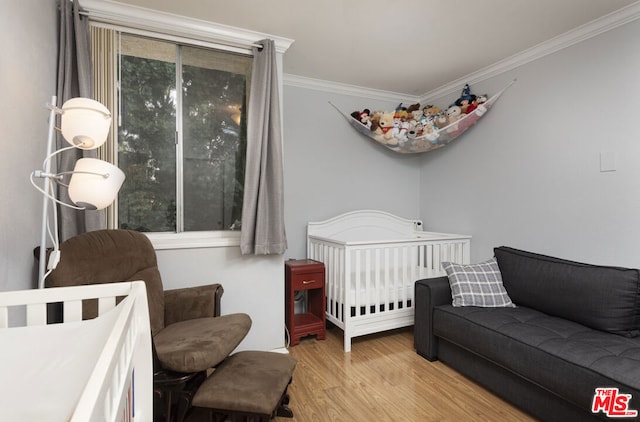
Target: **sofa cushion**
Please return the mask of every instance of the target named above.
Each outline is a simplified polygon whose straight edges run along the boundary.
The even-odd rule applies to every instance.
[[[514,303],[542,311],[547,314],[568,319],[592,328],[629,337],[634,337],[640,334],[640,272],[636,269],[593,265],[575,262],[505,247],[497,247],[494,251],[502,276],[504,286]]]
[[[550,316],[526,307],[508,308],[453,307],[449,304],[434,308],[433,321],[435,335],[472,352],[556,394],[583,409],[590,409],[596,387],[618,387],[620,392],[640,398],[640,338],[628,338],[594,330],[574,322]],[[637,398],[632,405],[638,408]]]
[[[442,267],[446,272],[449,280],[452,296],[452,306],[460,306],[499,307],[505,306],[510,307],[514,306],[506,291],[503,286],[500,270],[494,257],[489,260],[481,263],[464,265],[450,262],[443,262]]]

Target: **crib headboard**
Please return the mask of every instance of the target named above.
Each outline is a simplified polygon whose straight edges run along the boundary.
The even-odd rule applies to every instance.
[[[401,239],[415,236],[415,231],[422,231],[422,221],[417,219],[406,219],[383,211],[373,210],[358,210],[339,215],[323,221],[309,222],[307,226],[307,235],[312,236],[348,242],[352,240],[370,240]]]

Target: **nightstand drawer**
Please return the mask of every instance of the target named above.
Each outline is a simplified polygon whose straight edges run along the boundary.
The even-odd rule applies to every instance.
[[[291,277],[292,289],[295,290],[299,290],[318,289],[324,287],[324,274],[321,272],[317,273],[307,273],[297,274]]]

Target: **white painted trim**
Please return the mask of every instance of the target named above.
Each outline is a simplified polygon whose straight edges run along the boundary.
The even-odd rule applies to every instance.
[[[150,240],[155,250],[179,249],[200,248],[227,247],[240,246],[240,231],[208,231],[206,232],[161,233],[145,233]]]
[[[426,93],[422,96],[421,101],[427,103],[431,100],[445,96],[460,91],[460,87],[466,83],[473,84],[480,82],[509,71],[528,63],[556,52],[611,30],[640,18],[640,0],[620,9],[539,44],[479,70]]]
[[[420,96],[411,95],[389,91],[380,90],[348,84],[304,77],[285,73],[283,81],[285,85],[321,91],[325,92],[366,98],[383,101],[389,101],[411,103],[419,102]]]
[[[424,94],[416,96],[327,81],[307,78],[285,73],[283,82],[287,85],[333,93],[343,94],[383,101],[395,101],[428,103],[434,99],[440,98],[455,92],[457,93],[465,83],[474,84],[509,71],[528,63],[633,21],[640,18],[640,0],[625,7],[583,25],[491,65],[457,79]]]
[[[136,28],[142,30],[160,32],[164,34],[221,44],[236,47],[248,48],[256,42],[266,38],[274,40],[277,53],[284,54],[294,40],[269,34],[257,32],[174,14],[136,6],[125,4],[110,0],[79,0],[82,8],[93,22]]]

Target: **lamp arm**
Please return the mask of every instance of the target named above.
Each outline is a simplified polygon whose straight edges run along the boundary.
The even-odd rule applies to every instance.
[[[46,188],[50,186],[50,182],[45,184],[45,189],[43,189],[36,184],[34,178],[39,177],[37,178],[43,177],[62,185],[67,186],[66,184],[60,182],[59,178],[63,177],[55,174],[48,173],[44,173],[39,171],[33,171],[31,175],[30,179],[33,186],[39,191],[47,198],[59,204],[73,209],[80,210],[86,210],[86,207],[79,207],[63,202],[59,200],[49,193],[51,190]],[[74,173],[72,172],[64,172],[67,173]]]
[[[50,168],[50,162],[53,157],[63,152],[68,150],[72,150],[76,148],[75,146],[70,146],[68,147],[62,148],[58,150],[57,150],[52,153],[49,150],[48,154],[43,161],[43,163],[42,167],[47,171],[49,171],[46,169]]]
[[[61,179],[63,175],[72,174],[88,174],[93,175],[100,176],[106,179],[110,177],[110,173],[102,173],[83,171],[67,171],[63,172],[60,172],[53,176],[57,176],[59,177],[54,177],[54,179]],[[57,183],[64,185],[62,186],[68,186],[60,182]]]

